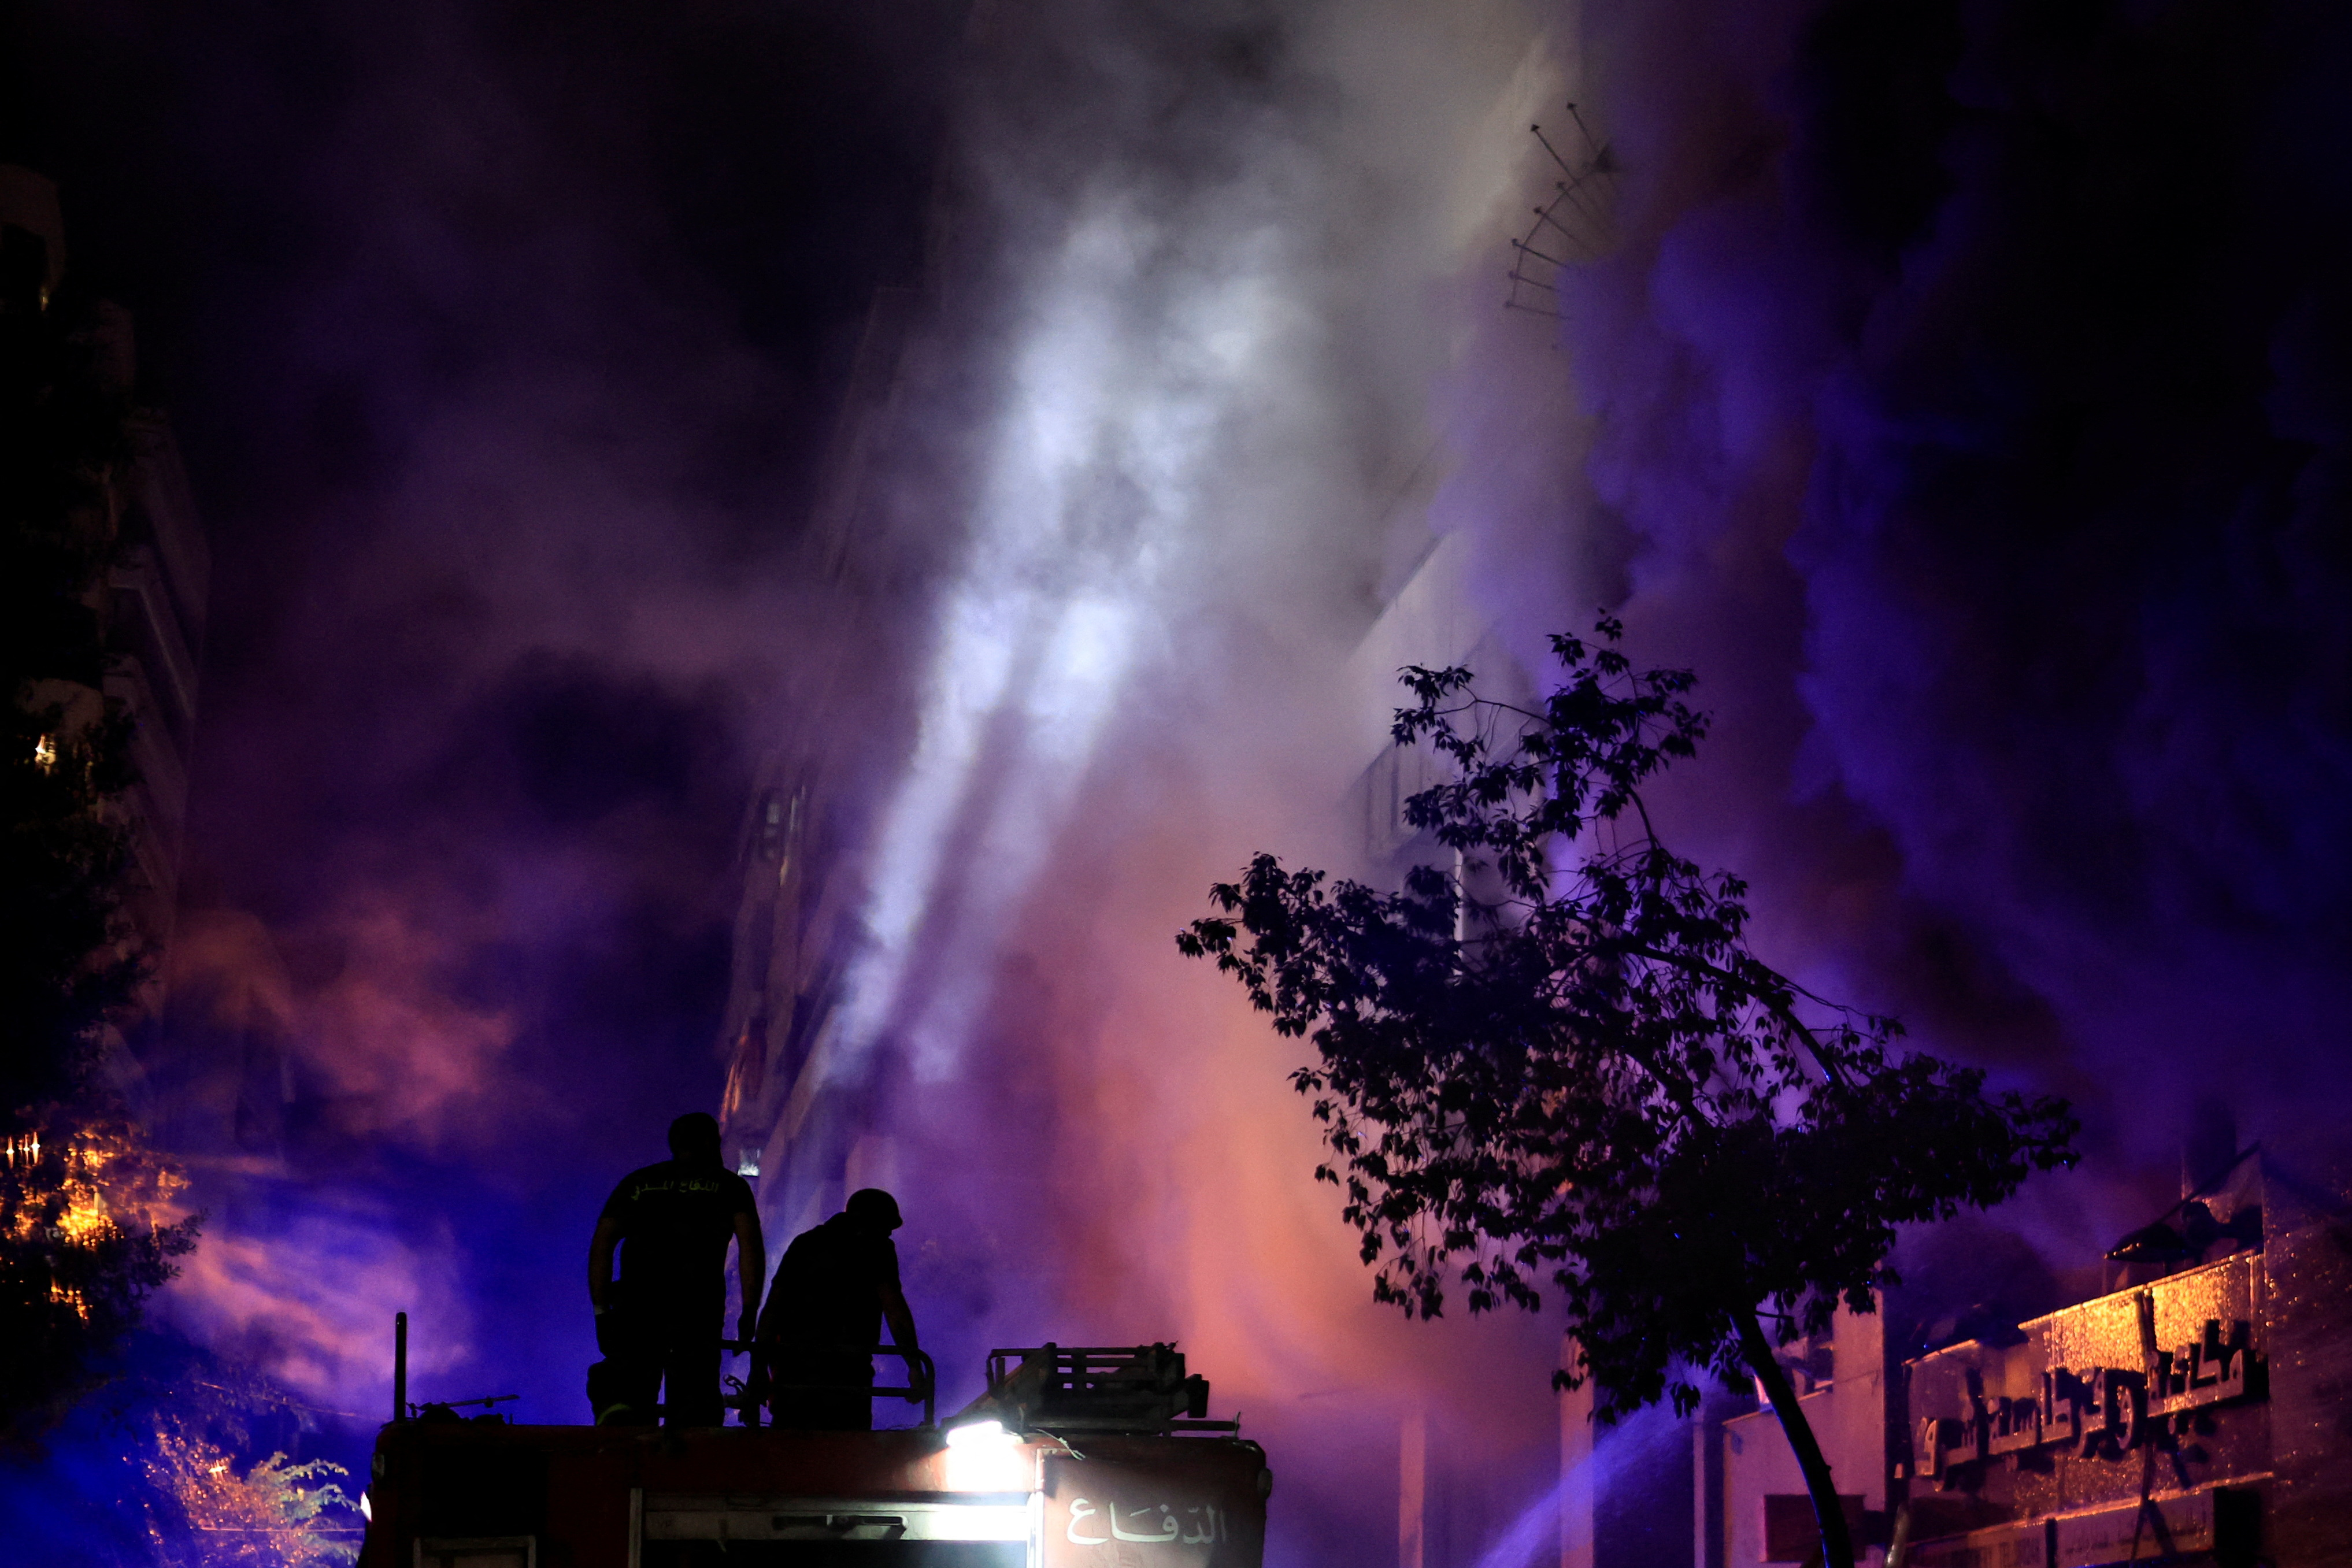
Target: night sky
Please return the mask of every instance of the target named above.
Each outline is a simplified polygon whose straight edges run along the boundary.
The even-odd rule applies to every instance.
[[[763,636],[871,288],[918,273],[921,214],[939,152],[953,15],[918,5],[854,20],[833,7],[455,7],[398,16],[360,5],[310,9],[13,8],[5,44],[5,153],[59,182],[76,274],[136,313],[144,389],[173,414],[215,556],[178,982],[197,1001],[226,979],[257,987],[291,1034],[296,1081],[284,1132],[290,1179],[215,1203],[199,1305],[174,1308],[228,1348],[306,1372],[306,1392],[331,1408],[388,1376],[390,1307],[412,1305],[423,1394],[522,1393],[569,1420],[590,1344],[577,1276],[593,1209],[621,1172],[659,1157],[669,1117],[716,1103],[723,1067],[713,1052],[736,892],[730,862],[782,647]],[[431,1376],[469,1346],[461,1388]]]
[[[1326,863],[1348,852],[1332,810],[1367,759],[1334,708],[1379,587],[1440,533],[1460,538],[1471,599],[1520,658],[1615,606],[1636,659],[1696,667],[1717,734],[1663,798],[1677,849],[1751,876],[1762,952],[1821,990],[1904,1015],[1922,1045],[2079,1102],[2085,1167],[2034,1185],[1995,1221],[2046,1269],[2076,1268],[2176,1197],[2184,1140],[2261,1139],[2315,1173],[2340,1144],[2352,887],[2352,17],[2322,4],[1275,4],[819,6],[17,6],[0,47],[0,152],[60,181],[76,269],[138,315],[143,378],[174,417],[216,554],[189,872],[190,972],[251,977],[266,927],[302,1084],[287,1138],[297,1182],[227,1220],[170,1311],[330,1399],[375,1398],[381,1312],[405,1291],[456,1394],[521,1392],[541,1418],[572,1419],[588,1335],[576,1275],[593,1206],[677,1110],[716,1102],[734,841],[753,769],[824,612],[789,565],[870,288],[921,282],[940,306],[891,510],[929,574],[905,602],[905,734],[950,722],[960,627],[1032,651],[980,782],[907,754],[875,779],[877,910],[898,875],[888,822],[935,787],[961,802],[947,858],[997,868],[983,888],[921,883],[921,964],[873,982],[920,1086],[900,1121],[934,1209],[935,1273],[986,1281],[940,1312],[975,1333],[1061,1315],[1202,1341],[1292,1458],[1286,1562],[1338,1563],[1391,1526],[1349,1514],[1348,1465],[1393,1465],[1394,1400],[1470,1413],[1504,1385],[1530,1392],[1486,1424],[1496,1450],[1541,1470],[1547,1333],[1530,1324],[1409,1331],[1371,1312],[1265,1035],[1166,937],[1253,848]],[[1622,167],[1602,253],[1563,277],[1559,320],[1502,311],[1505,246],[1551,177],[1525,131],[1573,95]],[[1118,1117],[1163,1105],[1148,1144]]]

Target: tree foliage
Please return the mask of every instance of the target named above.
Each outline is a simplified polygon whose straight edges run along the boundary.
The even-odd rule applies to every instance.
[[[338,1466],[320,1460],[323,1418],[333,1416],[274,1383],[255,1366],[195,1344],[173,1330],[142,1327],[106,1354],[104,1382],[34,1449],[0,1450],[0,1518],[6,1521],[5,1562],[94,1568],[321,1568],[354,1558],[364,1523]]]
[[[176,1272],[173,1260],[195,1246],[195,1223],[180,1216],[174,1198],[185,1185],[174,1167],[150,1149],[139,1128],[94,1089],[85,1089],[77,1103],[20,1112],[11,1119],[19,1128],[0,1143],[0,1341],[13,1349],[0,1359],[0,1407],[24,1435],[51,1425],[85,1385],[94,1365],[136,1325],[144,1298]]]
[[[86,1071],[92,1043],[103,1024],[131,1006],[146,974],[147,959],[121,909],[121,889],[131,862],[129,831],[112,807],[131,783],[127,720],[119,713],[72,714],[64,701],[28,702],[19,698],[0,716],[0,884],[9,891],[0,919],[0,1093],[9,1110],[71,1096]],[[30,1130],[21,1117],[11,1132]]]
[[[1746,884],[1673,853],[1651,820],[1643,788],[1673,762],[1692,758],[1706,729],[1685,670],[1633,671],[1604,617],[1596,641],[1552,639],[1564,680],[1534,709],[1479,697],[1466,668],[1405,670],[1414,705],[1396,712],[1394,741],[1435,751],[1450,776],[1409,800],[1406,821],[1454,852],[1454,865],[1417,866],[1393,893],[1255,856],[1240,881],[1211,889],[1219,914],[1192,923],[1178,945],[1236,977],[1281,1034],[1310,1039],[1318,1060],[1293,1075],[1322,1125],[1330,1157],[1315,1174],[1340,1186],[1379,1299],[1433,1317],[1458,1281],[1471,1312],[1558,1301],[1605,1417],[1670,1395],[1685,1409],[1698,1398],[1683,1365],[1738,1376],[1754,1358],[1740,1332],[1761,1304],[1820,1333],[1840,1300],[1868,1312],[1899,1226],[2000,1202],[2032,1172],[2068,1161],[2075,1123],[2063,1101],[1986,1091],[1982,1072],[1899,1048],[1897,1021],[1823,1000],[1764,963],[1747,945]]]
[[[320,1458],[293,1464],[282,1451],[251,1462],[240,1472],[230,1451],[204,1437],[169,1429],[159,1434],[145,1464],[160,1504],[151,1505],[149,1530],[159,1557],[168,1564],[224,1568],[332,1568],[353,1562],[358,1554],[355,1505],[332,1477],[345,1476],[344,1468]]]

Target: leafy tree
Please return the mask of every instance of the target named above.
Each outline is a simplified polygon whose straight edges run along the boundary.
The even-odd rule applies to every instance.
[[[345,1476],[344,1468],[320,1458],[294,1464],[281,1451],[251,1462],[240,1475],[229,1451],[204,1437],[167,1430],[158,1435],[152,1453],[144,1459],[152,1485],[178,1518],[166,1520],[162,1507],[151,1511],[149,1529],[160,1555],[173,1567],[191,1561],[214,1568],[324,1568],[352,1563],[358,1554],[355,1506],[339,1484],[325,1478]],[[203,1549],[193,1560],[175,1547],[193,1534],[203,1541]]]
[[[33,1448],[0,1449],[0,1518],[6,1521],[5,1561],[13,1568],[216,1568],[232,1563],[264,1568],[318,1568],[353,1558],[364,1524],[337,1466],[320,1460],[322,1411],[236,1357],[220,1355],[172,1330],[142,1326],[104,1353],[105,1379]]]
[[[194,1220],[178,1218],[174,1197],[185,1186],[175,1168],[150,1149],[140,1131],[100,1091],[86,1085],[75,1102],[22,1111],[11,1119],[20,1130],[0,1142],[0,1410],[24,1437],[53,1424],[87,1385],[106,1354],[137,1324],[143,1298],[176,1272],[172,1260],[194,1249]]]
[[[1406,821],[1454,852],[1454,867],[1417,866],[1393,894],[1256,855],[1240,882],[1212,887],[1219,915],[1192,923],[1178,946],[1235,977],[1281,1035],[1310,1038],[1319,1061],[1295,1072],[1333,1155],[1315,1175],[1341,1187],[1380,1300],[1434,1317],[1457,1276],[1473,1313],[1557,1294],[1582,1369],[1556,1375],[1563,1387],[1592,1379],[1597,1416],[1608,1420],[1668,1395],[1686,1412],[1699,1398],[1688,1368],[1756,1376],[1804,1471],[1830,1563],[1852,1568],[1853,1547],[1829,1469],[1760,1318],[1822,1333],[1839,1301],[1871,1312],[1898,1226],[1999,1203],[2032,1171],[2069,1162],[2076,1124],[2063,1101],[1984,1091],[1981,1072],[1895,1048],[1899,1023],[1820,998],[1759,960],[1746,945],[1746,884],[1675,855],[1660,838],[1641,791],[1664,768],[1694,756],[1707,722],[1684,700],[1696,681],[1687,671],[1634,671],[1615,646],[1622,628],[1604,617],[1598,643],[1555,636],[1563,683],[1533,710],[1477,696],[1466,668],[1402,672],[1416,704],[1395,714],[1396,744],[1433,747],[1451,777],[1409,800]]]

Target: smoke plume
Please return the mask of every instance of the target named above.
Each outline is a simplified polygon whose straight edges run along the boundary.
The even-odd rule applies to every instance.
[[[1825,992],[1906,1015],[1922,1044],[2082,1102],[2089,1163],[2004,1214],[2053,1266],[2080,1262],[2174,1196],[2185,1127],[2307,1143],[2340,1115],[2347,829],[2345,22],[2318,7],[1836,4],[1004,3],[898,8],[540,6],[30,8],[7,134],[63,182],[76,250],[140,316],[150,382],[173,403],[219,553],[172,1032],[151,1086],[215,1211],[173,1312],[336,1409],[381,1409],[391,1311],[416,1312],[423,1395],[523,1394],[524,1418],[576,1419],[590,1339],[577,1270],[597,1200],[682,1108],[716,1103],[736,833],[759,756],[782,744],[845,757],[866,941],[852,970],[845,1070],[883,1089],[865,1160],[906,1202],[910,1282],[953,1377],[991,1344],[1179,1339],[1274,1454],[1277,1562],[1362,1563],[1394,1550],[1391,1477],[1408,1422],[1486,1484],[1496,1552],[1527,1547],[1552,1453],[1551,1326],[1524,1319],[1411,1325],[1373,1309],[1286,1075],[1300,1058],[1169,937],[1255,849],[1352,870],[1386,661],[1543,659],[1543,637],[1622,607],[1635,658],[1696,668],[1717,729],[1660,802],[1679,849],[1750,875],[1764,953]],[[873,477],[900,580],[852,603],[804,569],[829,422],[875,282],[923,290],[907,415]],[[1574,98],[1621,173],[1601,253],[1562,273],[1559,320],[1503,310],[1506,246],[1557,174],[1525,131]],[[1447,647],[1358,650],[1421,561],[1459,594]],[[861,709],[811,710],[812,672],[881,618]]]
[[[2326,84],[2346,58],[2343,23],[2310,6],[2247,15],[2200,5],[2053,14],[2032,7],[1845,5],[1747,8],[1590,6],[1591,70],[1626,170],[1619,252],[1565,284],[1566,340],[1592,424],[1591,513],[1630,536],[1629,617],[1642,652],[1698,666],[1727,726],[1681,801],[1697,842],[1755,874],[1769,946],[1832,987],[1907,1017],[1925,1044],[2077,1097],[2088,1119],[2086,1171],[2027,1197],[2073,1264],[2176,1197],[2185,1134],[2228,1121],[2285,1149],[2335,1121],[2330,1019],[2342,1002],[2346,929],[2334,892],[2346,866],[2342,256],[2341,113]]]

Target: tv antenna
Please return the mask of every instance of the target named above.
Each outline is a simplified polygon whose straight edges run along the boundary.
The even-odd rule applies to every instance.
[[[1561,317],[1556,284],[1566,267],[1594,259],[1603,249],[1610,227],[1618,165],[1609,146],[1595,140],[1574,102],[1565,105],[1583,146],[1582,155],[1572,162],[1538,123],[1529,130],[1559,171],[1550,200],[1532,209],[1533,218],[1525,235],[1512,239],[1513,257],[1505,308],[1556,318]]]

